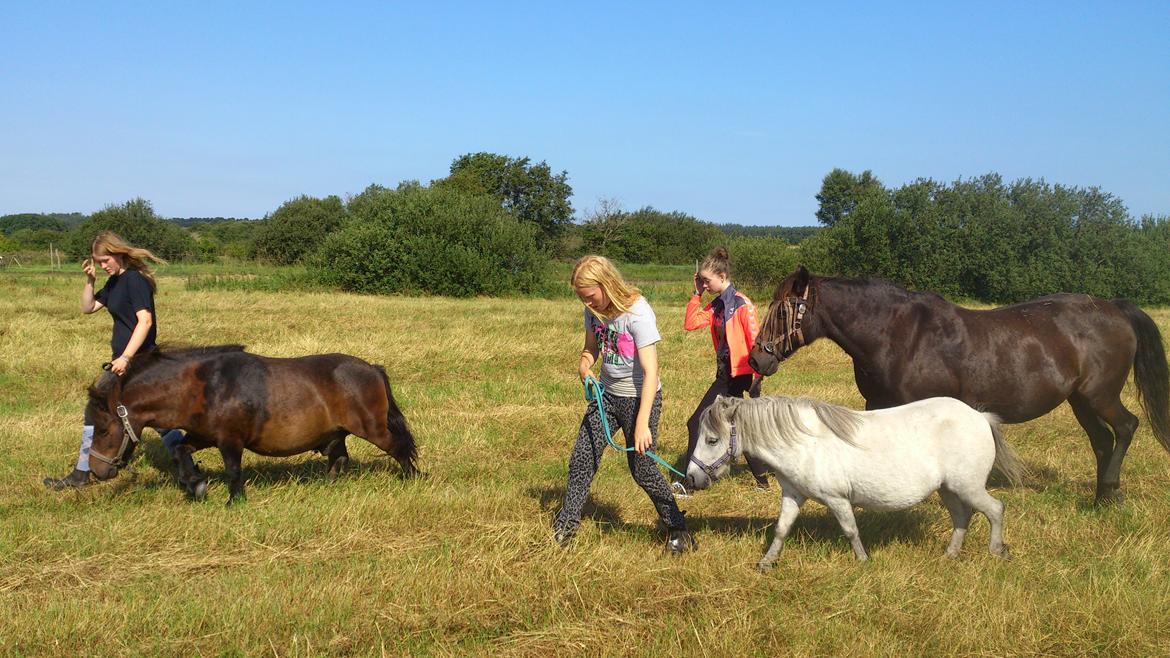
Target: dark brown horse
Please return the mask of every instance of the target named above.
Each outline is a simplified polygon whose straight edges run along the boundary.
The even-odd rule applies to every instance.
[[[1105,300],[1079,294],[1058,294],[982,312],[959,307],[932,293],[913,293],[884,280],[814,277],[802,265],[778,285],[749,359],[753,368],[763,376],[775,373],[779,363],[804,345],[823,337],[834,341],[853,359],[856,384],[869,409],[886,408],[936,396],[949,396],[999,416],[1004,422],[1019,423],[1039,417],[1067,400],[1090,440],[1097,461],[1097,502],[1120,499],[1120,468],[1139,421],[1121,402],[1120,396],[1132,365],[1138,394],[1156,439],[1170,452],[1170,391],[1167,362],[1160,332],[1151,317],[1126,300]]]
[[[153,349],[135,357],[125,375],[119,378],[107,373],[89,392],[89,411],[96,427],[90,455],[92,472],[100,479],[112,478],[129,460],[144,426],[186,429],[186,438],[171,453],[179,466],[179,479],[192,497],[201,498],[206,490],[206,479],[196,468],[190,454],[203,448],[217,447],[222,455],[230,490],[229,504],[245,494],[240,467],[244,448],[265,456],[288,456],[316,449],[327,456],[330,476],[335,477],[349,459],[344,440],[349,433],[366,439],[396,459],[407,477],[416,473],[414,439],[395,401],[384,369],[347,354],[330,354],[288,358],[272,358],[246,353],[240,345],[168,350]]]

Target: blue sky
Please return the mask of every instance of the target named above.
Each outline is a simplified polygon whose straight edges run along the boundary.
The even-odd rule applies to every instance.
[[[946,181],[988,173],[1103,189],[1123,199],[1133,214],[1170,214],[1170,6],[1163,2],[879,3],[549,3],[29,3],[7,2],[0,9],[0,213],[90,211],[141,196],[164,216],[262,216],[296,195],[356,194],[369,184],[440,178],[458,155],[481,150],[528,157],[569,173],[577,212],[587,212],[604,196],[632,209],[649,205],[723,223],[813,225],[820,180],[834,167],[872,171],[890,187],[923,177]]]

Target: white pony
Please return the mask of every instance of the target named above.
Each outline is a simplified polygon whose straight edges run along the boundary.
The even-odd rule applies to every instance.
[[[696,489],[704,489],[729,470],[731,460],[745,452],[769,465],[782,485],[782,501],[774,539],[758,564],[759,570],[770,570],[804,501],[811,498],[825,505],[838,520],[859,561],[868,559],[855,523],[853,506],[882,510],[902,510],[938,491],[951,516],[954,527],[946,557],[958,557],[973,510],[983,513],[990,521],[990,553],[1007,558],[1009,553],[1002,539],[1003,503],[986,492],[986,482],[993,464],[1014,484],[1020,476],[1021,461],[1004,441],[995,415],[978,412],[956,398],[932,398],[888,409],[860,412],[806,398],[768,397],[753,399],[719,397],[702,415],[696,449],[687,474]]]

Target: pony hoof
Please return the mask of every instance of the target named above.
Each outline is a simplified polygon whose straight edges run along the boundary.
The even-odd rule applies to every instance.
[[[773,569],[773,564],[769,562],[759,562],[756,567],[756,570],[760,573],[765,574],[770,573]]]
[[[1011,561],[1013,557],[1007,545],[1003,545],[999,551],[993,551],[992,554],[1006,561]]]
[[[208,482],[205,480],[201,480],[194,485],[191,493],[193,501],[202,501],[206,498],[208,487]]]

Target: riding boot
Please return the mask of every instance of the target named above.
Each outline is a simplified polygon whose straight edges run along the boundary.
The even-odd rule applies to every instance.
[[[76,468],[69,474],[61,478],[44,478],[43,485],[52,490],[63,490],[69,488],[79,488],[87,486],[93,483],[92,475],[90,471],[84,471]]]

